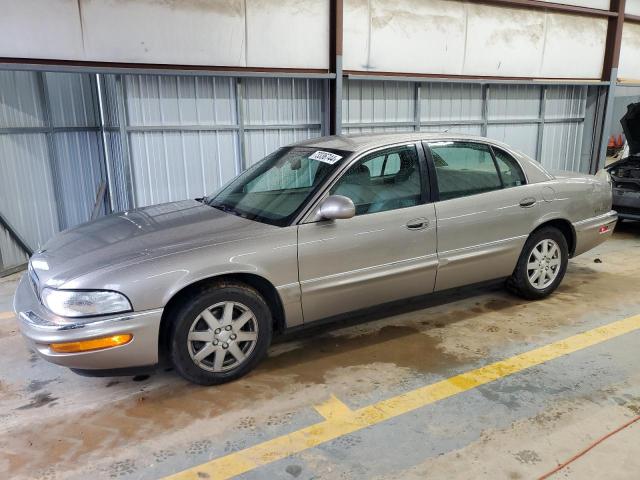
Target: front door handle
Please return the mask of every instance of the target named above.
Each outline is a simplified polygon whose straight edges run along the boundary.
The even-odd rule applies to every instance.
[[[526,208],[533,207],[536,203],[536,199],[532,197],[528,197],[523,199],[519,202],[519,204],[522,208]]]
[[[427,228],[429,224],[429,220],[425,218],[417,218],[411,220],[406,224],[406,228],[410,230],[421,230]]]

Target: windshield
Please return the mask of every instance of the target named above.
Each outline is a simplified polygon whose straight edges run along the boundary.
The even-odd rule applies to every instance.
[[[313,147],[286,147],[278,150],[252,166],[207,200],[209,205],[249,219],[280,226],[288,225],[293,218],[301,209],[307,200],[319,187],[333,170],[353,152],[330,149],[321,150]]]

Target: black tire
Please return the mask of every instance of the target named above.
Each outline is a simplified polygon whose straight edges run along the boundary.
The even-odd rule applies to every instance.
[[[253,369],[264,357],[271,342],[273,326],[272,316],[269,307],[261,295],[254,289],[242,283],[230,282],[218,282],[197,291],[180,305],[172,313],[172,321],[169,333],[169,352],[171,360],[177,372],[187,380],[202,385],[215,385],[231,381],[243,376]],[[196,363],[190,352],[194,345],[205,345],[188,341],[190,329],[200,314],[212,306],[225,302],[233,302],[248,307],[256,321],[257,339],[251,350],[240,364],[226,371],[213,371],[207,370]],[[228,359],[231,349],[222,357]],[[212,354],[215,359],[217,351]],[[238,341],[239,345],[247,345]]]
[[[533,232],[526,241],[513,274],[508,278],[506,283],[507,289],[516,295],[529,300],[535,300],[544,298],[552,293],[558,286],[561,282],[566,272],[569,257],[567,241],[563,234],[557,229],[553,227],[544,227]],[[560,262],[559,269],[556,276],[550,284],[544,288],[536,288],[529,279],[527,265],[534,248],[544,240],[552,240],[558,245],[560,252]]]

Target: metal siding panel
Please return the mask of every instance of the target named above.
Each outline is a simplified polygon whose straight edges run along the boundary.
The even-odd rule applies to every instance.
[[[58,73],[46,72],[44,76],[46,89],[49,99],[52,126],[59,127],[96,127],[98,123],[98,114],[95,110],[92,96],[93,86],[90,74],[64,73]]]
[[[58,229],[58,221],[51,174],[48,162],[49,154],[45,134],[1,134],[0,139],[0,169],[3,173],[0,177],[0,208],[7,219],[19,232],[32,248],[36,249],[47,241]]]
[[[421,83],[421,96],[420,121],[442,121],[444,123],[454,120],[481,120],[483,112],[482,88],[479,84],[433,83]]]
[[[19,128],[34,127],[44,127],[44,114],[42,110],[42,104],[40,92],[37,79],[37,73],[33,72],[11,71],[0,71],[0,128],[21,127]]]
[[[481,125],[449,125],[444,124],[440,125],[425,125],[421,126],[420,131],[427,132],[441,132],[456,133],[472,135],[481,135],[482,128]]]
[[[588,173],[589,165],[582,165],[581,159],[582,139],[584,127],[583,123],[569,122],[571,123],[559,123],[545,124],[544,129],[541,162],[544,166],[550,169],[577,171]]]
[[[28,261],[28,257],[15,242],[7,230],[0,226],[0,273],[4,270],[24,264]]]
[[[344,80],[343,88],[342,111],[343,126],[352,123],[408,122],[414,121],[415,99],[414,86],[413,82],[391,81]]]
[[[587,86],[549,86],[546,91],[545,118],[550,119],[584,118],[586,108]]]
[[[532,158],[536,158],[536,154],[538,131],[538,124],[510,124],[498,125],[492,124],[487,126],[487,137],[504,142],[516,149],[521,151]]]
[[[495,120],[535,119],[539,117],[540,107],[540,87],[533,85],[492,85],[489,87],[488,102],[488,120]]]
[[[238,157],[237,133],[232,131],[218,132],[143,132],[130,134],[131,158],[137,206],[142,206],[197,197],[210,193],[237,174],[234,163],[228,160]]]
[[[119,126],[118,115],[118,103],[117,96],[116,75],[102,75],[103,83],[102,81],[103,91],[103,106],[105,126],[111,127],[115,127]]]
[[[57,178],[60,183],[62,197],[56,200],[61,203],[64,218],[60,219],[60,225],[62,229],[69,228],[90,220],[100,183],[103,179],[102,163],[99,134],[95,132],[64,132],[53,134],[53,143],[57,153],[56,157],[57,165]]]
[[[136,75],[125,75],[127,109],[131,126],[171,126],[194,125],[232,125],[237,123],[235,108],[235,79],[224,77],[191,77]]]
[[[244,133],[247,161],[247,166],[251,165],[278,148],[293,142],[321,136],[323,119],[322,109],[323,93],[322,82],[318,80],[275,78],[243,78],[244,94],[244,123],[248,126],[290,125],[295,128],[260,129],[256,128],[246,129]],[[317,127],[299,128],[307,125],[317,125]]]

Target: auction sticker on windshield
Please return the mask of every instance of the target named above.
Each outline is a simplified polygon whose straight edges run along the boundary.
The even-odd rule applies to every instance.
[[[342,156],[330,152],[322,151],[317,151],[308,157],[308,158],[326,163],[332,165],[342,158]]]

